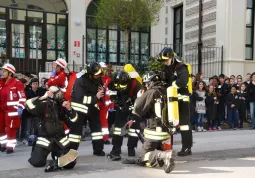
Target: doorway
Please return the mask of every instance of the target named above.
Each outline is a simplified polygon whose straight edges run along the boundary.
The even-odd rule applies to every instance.
[[[42,59],[43,33],[43,30],[42,25],[33,24],[17,23],[11,23],[11,54],[10,63],[11,63],[15,66],[20,66],[18,67],[22,70],[20,71],[25,71],[36,74],[36,70],[37,72],[39,70],[39,66],[44,64],[44,61]]]

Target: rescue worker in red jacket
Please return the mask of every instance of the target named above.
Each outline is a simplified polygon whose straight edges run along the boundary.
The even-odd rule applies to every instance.
[[[103,136],[104,144],[110,144],[109,138],[108,121],[108,110],[111,103],[110,98],[110,97],[107,93],[108,89],[108,85],[111,81],[111,78],[106,74],[107,70],[107,65],[103,62],[98,63],[100,64],[102,71],[102,79],[106,93],[104,97],[98,102],[98,105],[100,109],[100,121],[102,126],[102,130]]]
[[[2,152],[6,151],[7,154],[13,153],[15,147],[17,143],[16,138],[16,131],[20,126],[20,117],[22,114],[24,107],[25,109],[24,104],[26,100],[26,97],[24,91],[24,85],[18,80],[13,77],[16,71],[14,66],[10,64],[6,64],[1,68],[2,70],[2,77],[0,80],[0,138],[1,150]]]
[[[66,88],[68,83],[67,78],[67,74],[66,76],[65,70],[67,66],[67,62],[64,59],[60,58],[55,61],[56,66],[55,70],[52,71],[52,74],[48,81],[48,85],[49,87],[53,86],[57,86],[61,88],[63,92]]]
[[[49,87],[53,86],[57,86],[57,87],[61,88],[62,91],[65,92],[68,84],[67,74],[66,76],[65,70],[67,66],[67,62],[64,59],[60,58],[55,61],[56,67],[54,68],[56,69],[52,71],[52,74],[48,81],[48,85]],[[65,126],[64,124],[65,133],[68,134],[70,130],[69,129],[66,124]],[[65,93],[64,94],[65,96]]]

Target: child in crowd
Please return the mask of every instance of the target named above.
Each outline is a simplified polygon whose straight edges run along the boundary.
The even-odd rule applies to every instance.
[[[239,117],[238,110],[239,96],[237,92],[236,86],[232,86],[231,89],[231,91],[227,97],[227,102],[226,100],[227,106],[228,121],[229,129],[234,129],[236,130],[238,126],[238,119]]]
[[[206,93],[205,85],[203,81],[200,81],[198,85],[198,89],[196,90],[196,94],[197,93],[199,98],[203,100],[199,101],[196,101],[196,112],[198,117],[197,118],[197,122],[198,126],[197,129],[199,132],[202,131],[206,131],[203,127],[203,119],[206,113],[205,99]]]
[[[37,128],[38,125],[38,121],[30,112],[28,118],[27,116],[27,121],[26,134],[28,138],[28,143],[26,143],[30,146],[32,146],[34,141],[36,141],[36,134],[35,132]],[[27,100],[28,99],[29,99],[39,96],[38,94],[39,80],[37,78],[33,78],[30,83],[31,87],[31,88],[26,91]]]
[[[197,93],[195,88],[193,86],[193,91],[190,97],[190,104],[191,102],[190,109],[190,115],[192,127],[192,131],[195,132],[197,129],[197,122],[196,107],[196,102],[198,101],[202,101],[203,99],[204,98],[199,97]]]
[[[208,118],[208,129],[209,131],[216,130],[216,122],[219,122],[218,111],[218,109],[219,101],[213,85],[210,85],[209,88],[209,92],[207,93],[205,102],[206,104],[206,111]],[[219,130],[221,130],[220,128]]]
[[[235,79],[231,78],[230,78],[229,82],[230,80],[228,90],[228,95],[230,93],[233,86],[235,86]]]
[[[238,109],[240,122],[239,128],[242,129],[243,127],[243,122],[247,120],[246,115],[246,108],[247,104],[246,102],[247,98],[246,87],[245,83],[244,83],[240,85],[239,98],[240,103],[238,104],[240,104]]]
[[[228,77],[227,79],[226,77],[225,82],[228,86],[230,82]]]

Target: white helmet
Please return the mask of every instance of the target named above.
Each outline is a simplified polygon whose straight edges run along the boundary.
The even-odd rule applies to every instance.
[[[100,64],[101,68],[107,68],[107,65],[103,62],[98,63]]]
[[[5,69],[9,71],[14,74],[16,73],[16,71],[15,67],[11,64],[7,63],[8,64],[4,64],[3,68],[2,66],[1,69]]]
[[[58,59],[54,62],[62,68],[65,69],[67,67],[67,63],[66,60],[65,60],[61,58]]]

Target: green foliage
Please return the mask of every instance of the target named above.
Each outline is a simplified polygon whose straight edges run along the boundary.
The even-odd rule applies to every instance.
[[[110,26],[115,25],[125,30],[125,31],[129,31],[133,28],[137,28],[138,29],[148,27],[159,20],[159,12],[162,6],[163,1],[161,0],[100,0],[99,3],[98,7],[98,11],[96,15],[96,23],[101,26]]]
[[[150,57],[148,63],[148,69],[154,71],[154,72],[159,73],[161,71],[162,71],[164,64],[161,62],[156,61],[153,57]]]

